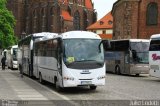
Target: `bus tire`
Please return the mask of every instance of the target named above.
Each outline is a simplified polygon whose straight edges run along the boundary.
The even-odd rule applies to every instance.
[[[39,82],[42,84],[44,84],[44,81],[40,72],[39,77]]]
[[[90,86],[91,91],[92,90],[96,90],[97,86]]]
[[[58,92],[62,91],[62,86],[61,88],[59,84],[57,79],[56,81],[55,84],[56,89]]]
[[[116,74],[120,75],[121,74],[120,69],[120,67],[118,66],[116,66],[115,71]]]

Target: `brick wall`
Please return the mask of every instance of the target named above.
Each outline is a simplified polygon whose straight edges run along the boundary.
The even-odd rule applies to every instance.
[[[160,0],[120,0],[122,1],[117,1],[114,5],[113,10],[112,8],[113,22],[114,22],[113,29],[113,39],[119,39],[136,38],[142,38],[149,39],[152,34],[160,33]],[[146,23],[146,14],[147,6],[150,2],[154,2],[158,3],[158,25],[152,26],[147,26]]]
[[[140,3],[140,7],[139,11],[140,9],[139,14],[140,14],[139,19],[139,27],[138,25],[139,29],[139,37],[142,38],[148,38],[146,39],[150,38],[151,35],[154,34],[160,33],[160,0],[142,0]],[[147,26],[146,23],[146,14],[147,6],[150,2],[154,2],[158,3],[158,25],[154,26]]]
[[[24,31],[28,34],[42,32],[51,32],[60,33],[64,31],[67,25],[69,31],[70,30],[74,30],[73,25],[73,21],[69,22],[65,22],[64,21],[65,25],[62,25],[63,19],[62,21],[61,12],[63,10],[68,10],[68,5],[59,3],[56,6],[55,3],[53,0],[29,0],[26,2],[26,6],[22,1],[23,0],[8,0],[7,6],[13,13],[16,19],[15,34],[17,36],[20,38],[23,31]],[[75,12],[78,11],[79,11],[80,15],[80,30],[86,30],[86,27],[92,24],[93,24],[95,18],[94,11],[93,9],[86,9],[87,15],[85,20],[84,17],[84,13],[85,7],[77,5],[78,4],[72,4],[70,5],[71,9],[71,16],[73,17]],[[88,20],[88,22],[87,26],[84,25],[85,21]],[[53,15],[51,15],[51,10],[53,7]]]

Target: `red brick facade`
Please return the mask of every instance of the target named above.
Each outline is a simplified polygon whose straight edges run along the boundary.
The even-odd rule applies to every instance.
[[[16,19],[15,34],[17,36],[20,38],[23,31],[24,32],[27,34],[42,32],[51,32],[60,33],[71,30],[86,30],[87,26],[88,26],[96,22],[97,18],[96,19],[97,15],[95,11],[94,12],[93,4],[91,0],[79,0],[79,2],[78,2],[74,0],[8,0],[8,1],[7,5],[8,9],[12,11]],[[65,14],[64,12],[65,10]]]
[[[114,5],[112,11],[114,25],[113,26],[113,39],[121,39],[136,38],[140,38],[149,39],[152,34],[155,34],[160,33],[160,0],[118,0]],[[147,22],[147,10],[149,6],[148,5],[152,3],[156,4],[158,8],[157,11],[158,9],[157,15],[158,13],[157,20],[158,18],[157,24],[152,25],[148,25]]]

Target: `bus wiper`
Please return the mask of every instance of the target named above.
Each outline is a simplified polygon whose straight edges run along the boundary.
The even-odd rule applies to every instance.
[[[86,62],[93,61],[97,61],[95,60],[79,60],[74,62]]]

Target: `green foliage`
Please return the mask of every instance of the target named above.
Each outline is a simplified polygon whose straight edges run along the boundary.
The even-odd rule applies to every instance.
[[[14,45],[17,41],[16,37],[14,35],[14,30],[15,20],[13,14],[9,11],[7,10],[6,5],[6,0],[0,0],[0,48],[5,48],[9,46]]]

